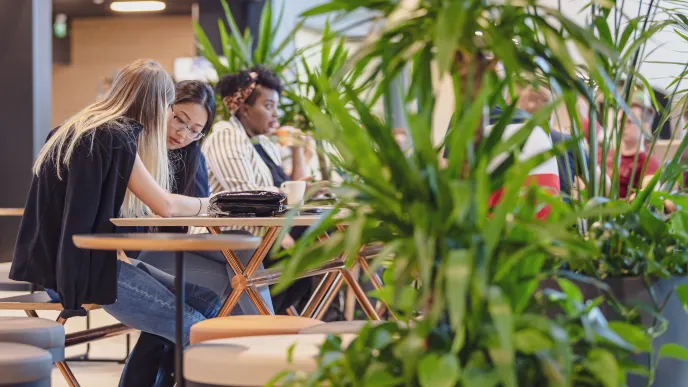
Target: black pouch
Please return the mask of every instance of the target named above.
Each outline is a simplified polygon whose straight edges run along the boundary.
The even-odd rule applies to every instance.
[[[244,191],[240,192],[225,192],[217,194],[210,199],[209,214],[218,217],[270,217],[280,215],[287,211],[286,198],[284,194],[268,191]]]

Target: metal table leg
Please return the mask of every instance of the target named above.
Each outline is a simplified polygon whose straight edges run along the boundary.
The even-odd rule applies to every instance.
[[[263,261],[274,244],[277,237],[282,227],[269,227],[260,244],[251,257],[245,268],[241,262],[233,251],[229,250],[223,250],[222,252],[226,259],[235,276],[232,281],[232,291],[227,299],[223,304],[217,316],[218,317],[228,316],[237,304],[243,292],[246,291],[259,313],[265,315],[273,315],[266,303],[255,288],[247,286],[247,281],[255,272]],[[209,233],[217,235],[222,233],[219,227],[207,227]]]
[[[180,387],[184,387],[185,383],[183,375],[183,345],[184,347],[183,333],[184,329],[183,324],[183,307],[185,302],[184,269],[184,252],[176,252],[175,261],[176,270],[175,271],[176,314],[175,323],[175,372],[176,386]]]

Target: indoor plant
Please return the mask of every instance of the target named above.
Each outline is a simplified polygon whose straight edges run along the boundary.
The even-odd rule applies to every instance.
[[[342,217],[328,216],[291,250],[292,258],[285,262],[283,286],[303,271],[323,263],[327,258],[345,253],[351,256],[365,243],[384,243],[380,261],[393,256],[384,288],[379,294],[407,322],[421,312],[424,318],[404,328],[390,323],[366,330],[345,350],[333,338],[323,346],[319,371],[307,378],[285,373],[282,380],[307,385],[501,385],[621,385],[633,364],[625,358],[632,349],[648,350],[649,338],[641,328],[620,321],[607,327],[593,303],[583,304],[574,285],[562,279],[564,293],[548,291],[545,300],[558,300],[565,312],[552,319],[545,317],[543,306],[532,299],[541,278],[550,276],[546,268],[555,260],[592,259],[598,256],[597,245],[569,231],[579,215],[568,206],[556,206],[546,224],[532,219],[543,203],[553,204],[559,200],[532,189],[521,196],[521,188],[530,170],[561,150],[568,144],[520,162],[517,155],[535,125],[544,125],[553,106],[531,118],[511,139],[501,142],[501,135],[513,116],[513,106],[507,107],[498,122],[484,139],[483,108],[497,105],[505,90],[513,88],[517,73],[541,71],[573,95],[587,95],[587,85],[576,76],[576,67],[568,64],[567,42],[576,42],[587,54],[589,70],[599,80],[606,76],[597,65],[595,52],[615,56],[614,51],[554,10],[531,3],[509,4],[486,4],[481,1],[342,1],[335,0],[307,14],[366,6],[386,16],[388,23],[359,54],[361,59],[377,58],[386,80],[392,78],[409,63],[415,64],[407,100],[417,102],[418,113],[406,112],[415,149],[408,159],[395,144],[390,127],[373,116],[368,108],[351,89],[344,101],[334,86],[325,93],[325,109],[304,100],[300,102],[324,139],[334,144],[341,156],[332,161],[348,174],[339,192],[349,215]],[[451,147],[447,168],[440,168],[438,148],[431,143],[432,114],[435,103],[432,85],[432,63],[437,63],[439,74],[453,77],[456,108],[447,142]],[[326,242],[315,242],[318,234],[347,223],[346,231],[334,234]],[[487,204],[491,192],[504,186],[502,201],[490,211]],[[488,169],[489,162],[504,151],[509,155],[499,167]],[[501,79],[492,70],[498,61],[504,63],[504,75]],[[323,85],[338,84],[342,78],[318,80]],[[607,214],[607,209],[597,207],[596,213]],[[416,289],[408,286],[416,280],[421,285]]]

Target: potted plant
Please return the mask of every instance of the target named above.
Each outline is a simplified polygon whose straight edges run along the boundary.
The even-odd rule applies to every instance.
[[[284,262],[282,287],[303,272],[336,255],[353,256],[363,244],[378,243],[385,245],[375,265],[393,257],[386,271],[385,287],[376,295],[392,306],[405,325],[390,323],[365,329],[347,349],[334,337],[322,347],[318,371],[312,375],[281,374],[276,381],[283,385],[372,385],[471,386],[562,385],[619,386],[625,384],[627,372],[638,369],[627,357],[634,350],[648,350],[649,336],[639,327],[625,322],[605,323],[595,302],[584,303],[576,286],[562,279],[564,292],[548,291],[544,307],[533,296],[541,279],[553,276],[548,267],[554,262],[598,257],[598,245],[569,231],[579,216],[571,207],[556,205],[560,200],[536,189],[522,189],[531,169],[564,150],[568,143],[524,160],[518,155],[534,127],[543,126],[554,106],[529,118],[511,138],[501,139],[514,114],[514,105],[507,106],[490,129],[483,110],[496,105],[523,72],[541,73],[554,79],[570,95],[587,94],[588,87],[577,75],[567,43],[574,43],[589,55],[587,65],[596,80],[608,77],[597,63],[597,54],[615,56],[615,52],[555,10],[533,3],[487,4],[481,1],[356,1],[334,0],[311,11],[306,15],[365,7],[384,15],[387,22],[356,57],[368,64],[375,57],[383,75],[382,87],[408,64],[413,64],[411,85],[405,96],[418,105],[417,112],[406,111],[415,150],[408,157],[396,146],[390,125],[378,119],[350,86],[344,99],[336,88],[342,78],[317,80],[325,87],[325,109],[306,100],[299,101],[325,141],[333,143],[340,155],[331,161],[347,173],[340,189],[340,208],[348,209],[346,217],[329,215],[303,237],[290,253],[292,258]],[[436,100],[431,85],[435,63],[439,74],[453,78],[456,109],[446,143],[452,150],[445,169],[439,163],[441,148],[432,143],[431,131]],[[545,204],[554,208],[546,224],[533,218]],[[564,313],[549,318],[544,314],[549,302],[560,304]],[[487,207],[490,194],[503,188],[501,202],[492,208]],[[321,232],[348,226],[325,241],[316,241]],[[505,67],[501,77],[492,71],[499,61]],[[488,167],[497,155],[504,155],[501,165]],[[598,208],[596,214],[609,212]]]
[[[589,82],[591,89],[597,89],[601,99],[599,105],[591,104],[585,116],[590,122],[602,124],[604,131],[590,130],[586,138],[590,155],[601,155],[587,159],[578,152],[578,157],[587,161],[589,169],[582,176],[587,186],[581,193],[582,201],[571,201],[571,206],[584,213],[581,217],[590,229],[576,230],[576,234],[598,245],[600,254],[595,260],[571,261],[564,263],[565,268],[604,281],[616,301],[603,308],[607,318],[641,322],[653,338],[654,351],[642,356],[641,361],[650,371],[648,375],[629,379],[629,385],[671,386],[684,384],[688,378],[687,352],[680,346],[688,346],[688,335],[683,334],[682,323],[685,318],[686,248],[683,225],[685,198],[669,191],[676,188],[684,168],[681,164],[681,157],[686,147],[686,140],[681,141],[674,158],[654,152],[659,136],[645,132],[646,143],[640,142],[631,167],[631,181],[637,176],[645,176],[649,163],[641,163],[638,156],[644,147],[649,157],[656,157],[662,166],[654,175],[645,177],[646,187],[622,198],[619,187],[621,173],[619,148],[626,129],[626,117],[630,117],[641,128],[646,117],[636,116],[630,109],[639,90],[644,93],[659,116],[655,123],[660,128],[670,119],[673,106],[677,103],[683,73],[670,85],[666,110],[661,108],[648,81],[638,72],[645,58],[647,41],[668,28],[685,29],[685,16],[673,12],[664,18],[664,9],[653,3],[625,22],[622,5],[601,6],[593,4],[589,9],[591,22],[590,27],[601,40],[620,53],[618,58],[600,58],[608,78],[604,88],[594,81]],[[611,184],[606,186],[596,179],[589,179],[596,169],[611,177]],[[572,119],[574,133],[583,138],[579,117],[575,115]],[[584,287],[590,299],[601,293],[597,287]],[[615,208],[604,215],[594,213],[594,207]],[[668,200],[672,211],[664,211]],[[676,141],[677,129],[669,142]]]

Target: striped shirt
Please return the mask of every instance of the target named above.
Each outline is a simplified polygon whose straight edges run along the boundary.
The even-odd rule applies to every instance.
[[[211,133],[202,144],[202,151],[206,158],[209,176],[209,182],[211,193],[249,191],[253,190],[278,191],[274,184],[269,168],[261,158],[254,146],[254,141],[258,141],[277,165],[281,165],[281,158],[277,146],[265,136],[258,136],[252,139],[248,136],[244,127],[236,117],[232,116],[229,121],[220,121],[215,124]],[[262,235],[262,229],[255,227],[249,228],[231,228],[246,230],[255,235]]]

